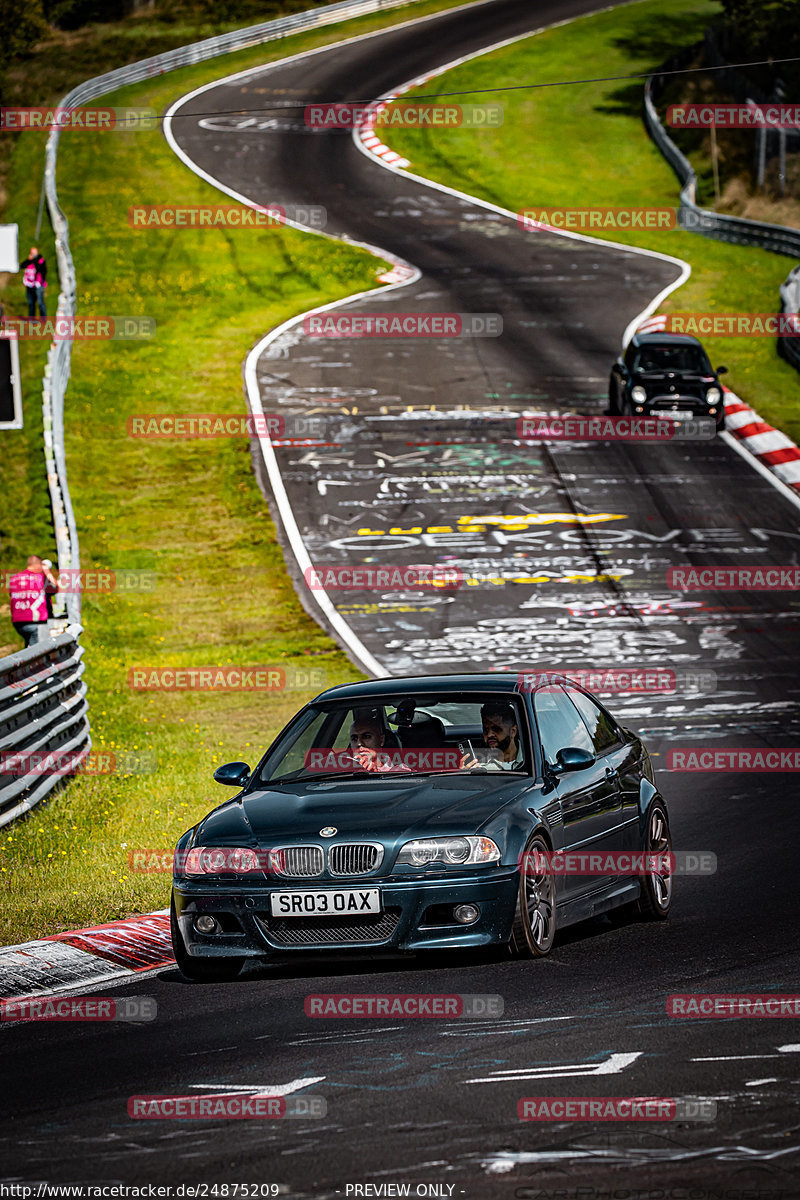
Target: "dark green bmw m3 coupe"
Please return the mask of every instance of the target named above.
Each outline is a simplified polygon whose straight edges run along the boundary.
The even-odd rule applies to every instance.
[[[445,950],[505,944],[525,958],[548,953],[560,928],[625,905],[651,920],[668,916],[672,889],[672,859],[668,817],[645,746],[586,691],[563,676],[530,677],[499,673],[381,679],[336,687],[323,692],[294,717],[252,771],[243,761],[220,766],[213,778],[239,790],[180,838],[175,854],[171,918],[174,953],[183,975],[199,981],[234,977],[248,959],[267,959],[293,951]]]

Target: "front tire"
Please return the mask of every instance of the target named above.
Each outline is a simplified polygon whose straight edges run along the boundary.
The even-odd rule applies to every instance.
[[[552,947],[556,931],[556,899],[555,878],[546,865],[552,850],[542,836],[537,834],[530,839],[523,856],[514,921],[510,943],[513,952],[524,958],[536,958],[546,956]],[[536,860],[536,854],[543,856],[544,864]]]
[[[177,966],[184,978],[194,982],[220,982],[234,979],[238,976],[245,961],[244,957],[216,958],[205,959],[191,957],[187,952],[179,926],[173,897],[170,908],[170,928],[173,952]]]
[[[609,382],[609,392],[608,413],[611,415],[619,415],[620,410],[619,405],[619,389],[615,374],[612,372]]]
[[[639,914],[644,920],[665,920],[668,916],[671,905],[673,881],[671,872],[665,875],[659,871],[654,871],[647,874],[642,878],[640,896],[636,903]],[[667,855],[672,853],[672,843],[666,809],[662,801],[654,800],[648,812],[645,849],[647,854]]]

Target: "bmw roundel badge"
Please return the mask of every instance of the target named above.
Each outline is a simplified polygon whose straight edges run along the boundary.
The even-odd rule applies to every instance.
[[[330,826],[325,826],[319,831],[320,835],[324,837],[330,837],[334,836],[337,832],[337,828]]]

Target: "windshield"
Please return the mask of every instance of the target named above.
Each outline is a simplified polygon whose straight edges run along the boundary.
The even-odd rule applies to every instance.
[[[275,784],[300,780],[403,778],[411,775],[446,774],[464,771],[481,774],[500,771],[531,773],[519,698],[488,695],[464,697],[410,694],[390,699],[374,698],[369,704],[333,703],[310,708],[283,736],[259,772],[259,782]]]
[[[707,376],[713,374],[709,361],[700,347],[689,345],[647,345],[640,348],[633,370],[645,373],[682,372]]]

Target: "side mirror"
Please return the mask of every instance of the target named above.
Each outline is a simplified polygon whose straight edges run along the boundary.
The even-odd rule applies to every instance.
[[[716,375],[722,375],[728,373],[728,369],[725,365],[721,365],[716,368]]]
[[[221,784],[236,787],[242,787],[248,780],[250,776],[250,769],[248,764],[243,762],[234,762],[225,764],[216,769],[213,776],[214,780]]]
[[[584,749],[576,747],[567,747],[559,750],[556,757],[558,768],[563,771],[577,771],[593,765],[596,760],[595,755]]]

